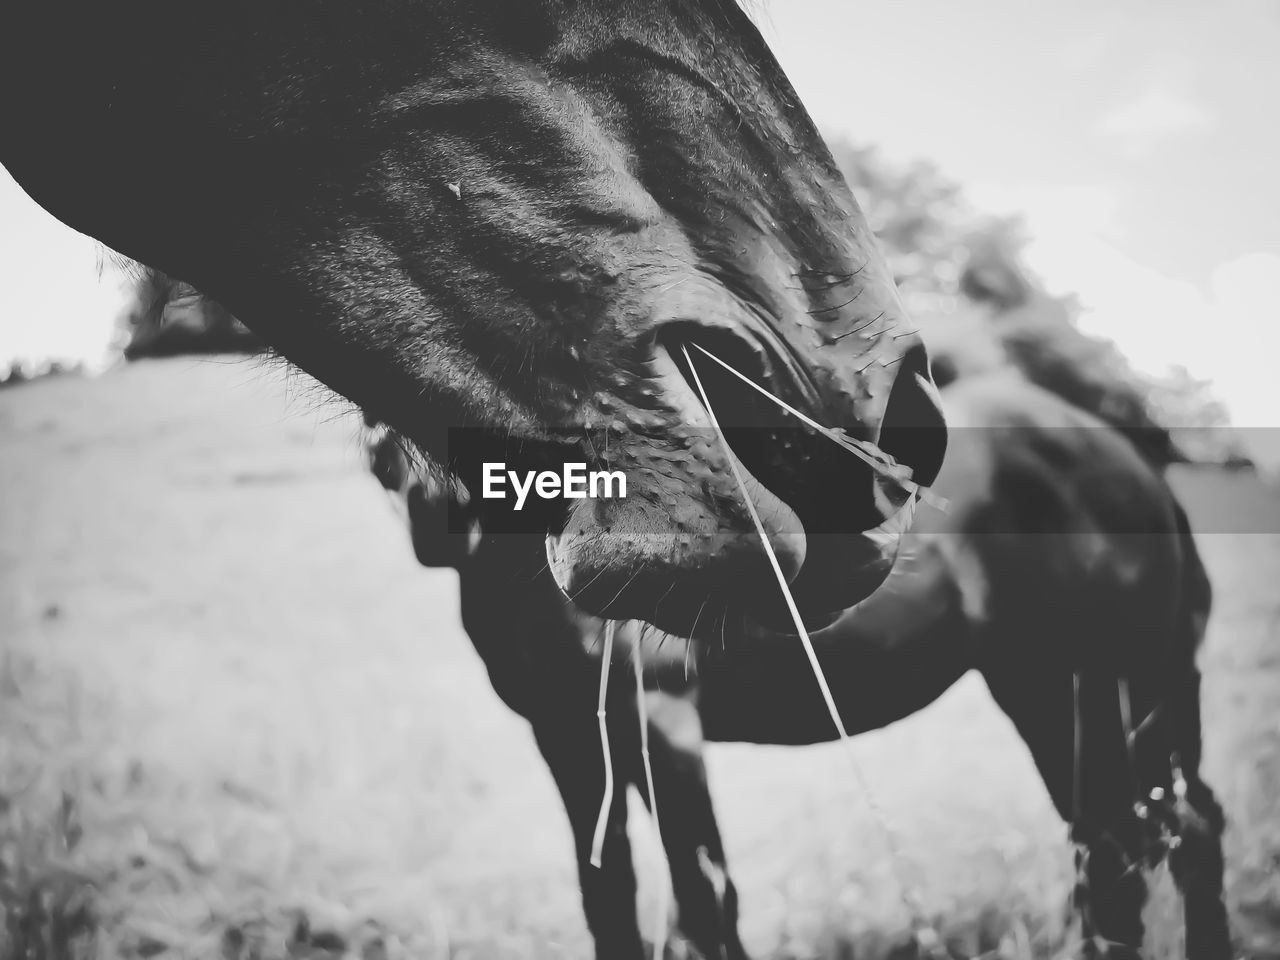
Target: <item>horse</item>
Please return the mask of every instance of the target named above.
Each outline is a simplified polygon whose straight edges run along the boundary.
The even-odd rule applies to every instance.
[[[206,294],[288,360],[400,432],[450,476],[476,482],[482,462],[459,431],[494,434],[512,455],[628,474],[629,495],[602,504],[564,500],[540,516],[556,581],[586,611],[683,630],[699,609],[706,625],[742,615],[775,624],[787,614],[768,585],[774,580],[745,506],[677,361],[683,344],[713,345],[794,406],[876,448],[926,485],[936,473],[946,441],[922,339],[910,326],[870,230],[817,130],[749,16],[732,0],[287,0],[281,3],[53,0],[10,7],[0,37],[0,160],[37,203],[75,229]],[[745,470],[777,556],[812,622],[828,620],[869,594],[891,567],[892,543],[864,535],[903,507],[900,485],[861,460],[830,457],[824,442],[799,439],[787,454],[763,444]],[[838,511],[846,518],[839,532],[808,538],[805,528]]]
[[[1154,867],[1166,854],[1185,905],[1187,956],[1193,960],[1221,960],[1232,955],[1223,895],[1222,810],[1201,774],[1200,676],[1195,660],[1211,607],[1211,589],[1182,509],[1156,466],[1123,433],[1008,370],[953,380],[941,393],[953,437],[936,489],[951,502],[946,514],[922,510],[886,583],[833,624],[810,635],[845,726],[851,734],[881,728],[926,707],[969,670],[977,670],[1022,737],[1079,853],[1074,899],[1087,956],[1136,959],[1143,943],[1144,865]],[[370,420],[369,466],[405,513],[419,562],[458,570],[462,620],[502,701],[527,719],[565,803],[574,837],[585,914],[601,959],[642,957],[624,799],[614,796],[600,866],[589,863],[607,761],[595,735],[602,623],[569,603],[550,578],[536,537],[486,533],[474,510],[414,468],[393,433]],[[704,741],[800,745],[832,740],[836,731],[798,641],[744,645],[740,626],[714,645],[620,629],[617,663],[638,655],[644,667],[645,712],[641,715],[628,669],[612,671],[606,707],[613,779],[647,794],[639,729],[647,717],[647,747],[681,936],[703,956],[745,960],[737,929],[738,897],[725,860],[702,755]]]
[[[0,161],[38,204],[75,229],[205,292],[285,358],[395,430],[431,462],[452,498],[479,473],[478,457],[451,449],[451,427],[491,432],[521,454],[627,472],[633,487],[625,499],[559,504],[538,514],[537,529],[468,555],[463,594],[535,569],[539,592],[515,595],[528,619],[518,624],[470,599],[467,626],[504,700],[541,717],[534,728],[576,825],[599,791],[576,707],[596,664],[580,651],[584,618],[638,619],[707,647],[732,623],[737,643],[700,660],[699,714],[710,736],[727,736],[758,670],[781,656],[789,622],[747,504],[754,502],[779,571],[828,658],[858,638],[828,631],[891,579],[902,538],[877,534],[909,504],[901,479],[927,487],[941,471],[947,434],[924,343],[908,321],[868,226],[815,127],[748,15],[732,0],[289,0],[278,4],[49,1],[11,6],[0,34]],[[688,344],[709,348],[807,416],[876,451],[891,472],[831,451],[824,438],[766,428],[737,450],[714,442],[680,356]],[[619,812],[611,811],[602,871],[583,871],[583,901],[601,958],[633,957],[639,948],[625,904],[633,887]],[[731,918],[735,897],[720,876],[711,810],[692,794],[667,822],[700,845],[696,877],[683,842],[677,884]],[[785,718],[780,736],[818,736],[798,718]],[[539,693],[509,674],[520,667],[549,681]]]

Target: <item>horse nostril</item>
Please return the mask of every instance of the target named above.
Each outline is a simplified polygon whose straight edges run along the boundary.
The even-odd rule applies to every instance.
[[[879,447],[898,462],[912,469],[912,479],[922,485],[932,484],[941,469],[947,443],[947,430],[936,388],[930,375],[927,351],[923,345],[914,345],[904,356],[887,403],[878,440]]]

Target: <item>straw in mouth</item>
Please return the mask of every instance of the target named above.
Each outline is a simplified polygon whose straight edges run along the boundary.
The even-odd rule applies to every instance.
[[[685,344],[680,346],[697,391],[719,441],[778,584],[856,782],[882,830],[896,868],[900,870],[899,848],[882,812],[874,802],[870,786],[857,763],[852,744],[810,636],[739,467],[720,426],[711,403]],[[881,530],[869,532],[868,537],[892,537],[909,524],[920,501],[946,511],[948,502],[910,479],[911,471],[873,444],[848,437],[842,430],[825,427],[781,400],[695,342],[695,348],[797,418],[866,462],[880,475],[911,495],[897,517],[889,519]],[[590,862],[598,869],[608,818],[614,799],[614,783],[606,715],[606,696],[616,628],[615,621],[606,622],[597,714],[605,767],[604,793],[593,839]],[[636,698],[641,729],[641,747],[650,809],[657,824],[657,805],[648,748],[647,714],[645,704],[639,646],[635,651]],[[899,889],[914,923],[917,943],[930,953],[936,949],[938,935],[927,922],[906,881],[899,875]],[[654,959],[660,960],[668,923],[668,904],[663,897],[654,938]]]
[[[769,537],[748,491],[745,479],[725,440],[711,404],[687,349],[682,346],[686,360],[689,364],[695,385],[706,409],[713,428],[725,451],[727,461],[739,487],[743,500],[780,587],[789,612],[815,675],[825,703],[842,741],[848,742],[849,737],[839,713],[814,648],[787,581],[774,551]]]
[[[605,774],[604,790],[593,837],[590,858],[591,865],[598,869],[602,867],[602,850],[609,817],[614,800],[614,780],[607,724],[607,691],[617,622],[609,619],[605,625],[597,713]],[[648,718],[643,679],[641,645],[637,641],[633,656],[636,700],[640,734],[640,747],[649,809],[659,836],[661,831],[654,780],[649,751]],[[670,905],[664,888],[656,915],[653,939],[653,960],[662,960],[669,921]]]
[[[608,820],[614,797],[614,779],[608,731],[606,706],[609,674],[616,630],[616,621],[608,620],[605,625],[597,709],[597,715],[604,765],[605,780],[603,797],[594,833],[590,855],[590,862],[593,867],[600,868],[602,863],[602,849]]]
[[[748,491],[744,478],[718,424],[711,404],[686,348],[682,347],[697,389],[721,444],[761,543],[775,575],[830,716],[837,731],[854,779],[867,802],[883,834],[895,868],[899,872],[898,886],[905,905],[914,922],[916,942],[927,952],[935,952],[937,945],[937,933],[924,919],[924,915],[901,871],[901,858],[897,841],[878,805],[853,751],[853,744],[842,719],[816,652],[766,531]],[[852,452],[875,459],[876,454],[891,460],[877,450],[873,452],[859,449],[862,444],[821,427],[777,398],[772,399]],[[912,494],[903,513],[913,513],[916,500],[925,499],[928,491],[907,479],[900,485]],[[722,362],[703,349],[711,359]],[[945,508],[945,501],[937,498]]]

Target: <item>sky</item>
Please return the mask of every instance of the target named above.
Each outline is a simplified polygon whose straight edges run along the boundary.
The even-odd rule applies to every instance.
[[[755,0],[757,21],[810,112],[827,135],[877,145],[892,159],[928,159],[964,186],[974,205],[995,213],[1023,213],[1033,238],[1026,260],[1053,292],[1078,294],[1086,306],[1082,327],[1113,339],[1138,367],[1157,374],[1176,362],[1211,380],[1239,426],[1280,426],[1280,387],[1272,373],[1280,314],[1280,75],[1280,2],[1271,0],[1091,0]],[[0,178],[0,369],[15,357],[65,356],[100,363],[108,354],[111,320],[124,301],[118,276],[99,277],[93,244],[42,214],[5,175]]]
[[[110,269],[99,270],[99,247],[94,241],[61,224],[22,192],[6,171],[0,168],[0,376],[17,360],[37,366],[50,359],[78,361],[95,370],[105,366],[111,354],[113,321],[127,301],[123,276]]]
[[[1238,426],[1280,426],[1280,394],[1271,354],[1280,344],[1280,42],[1280,3],[1275,0],[964,0],[894,0],[768,0],[756,18],[801,98],[827,136],[875,144],[895,160],[928,159],[962,185],[974,205],[994,213],[1023,213],[1033,236],[1026,260],[1054,293],[1077,292],[1086,307],[1081,327],[1114,340],[1138,368],[1157,374],[1177,363],[1212,381]]]

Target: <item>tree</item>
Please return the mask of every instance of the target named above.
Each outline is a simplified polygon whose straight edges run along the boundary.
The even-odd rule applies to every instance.
[[[958,184],[945,178],[931,163],[918,163],[895,169],[874,149],[836,140],[832,151],[878,236],[910,314],[929,339],[938,383],[1012,365],[1026,378],[1119,429],[1150,460],[1160,466],[1186,458],[1168,427],[1199,424],[1188,452],[1219,459],[1224,446],[1225,409],[1212,395],[1210,385],[1184,374],[1154,380],[1135,371],[1112,341],[1084,334],[1075,323],[1080,309],[1074,297],[1052,297],[1021,260],[1028,235],[1020,219],[985,216],[971,207]]]
[[[1149,402],[1158,420],[1171,425],[1171,431],[1179,445],[1192,461],[1252,466],[1245,444],[1231,427],[1229,414],[1225,406],[1214,394],[1210,383],[1194,376],[1183,366],[1177,365],[1163,376],[1149,379]]]
[[[832,147],[834,156],[879,239],[902,294],[909,307],[930,309],[960,294],[966,267],[972,266],[970,281],[1023,284],[1027,283],[1016,257],[1026,241],[1025,229],[1018,219],[993,217],[974,211],[957,183],[946,178],[932,163],[920,161],[899,168],[884,159],[876,148],[836,141]]]

